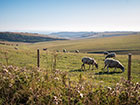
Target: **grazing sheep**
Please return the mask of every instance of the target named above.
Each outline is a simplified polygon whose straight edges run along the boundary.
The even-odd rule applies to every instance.
[[[109,53],[110,52],[104,51],[104,55],[108,55]]]
[[[93,66],[95,65],[98,70],[98,65],[96,61],[92,58],[88,57],[86,57],[82,58],[83,65],[82,63],[81,68],[82,70],[84,66],[84,70],[85,68],[85,64],[88,64],[89,66],[89,70],[91,65],[92,65],[92,71],[94,69]]]
[[[46,51],[47,49],[48,48],[43,48],[43,51]]]
[[[106,58],[110,58],[114,57],[115,58],[116,57],[116,53],[112,52],[114,53],[108,53],[106,57],[105,56],[105,60]]]
[[[65,49],[63,49],[63,52],[66,53],[68,51]]]
[[[79,50],[75,50],[75,53],[79,53]]]
[[[18,48],[16,47],[13,48],[16,50],[18,50]]]
[[[108,73],[109,71],[108,67],[109,68],[116,68],[114,69],[115,71],[117,67],[118,69],[119,67],[122,71],[123,73],[124,71],[125,70],[123,65],[117,60],[110,58],[106,59],[105,58],[104,64],[105,62],[104,71],[106,66],[107,66]]]

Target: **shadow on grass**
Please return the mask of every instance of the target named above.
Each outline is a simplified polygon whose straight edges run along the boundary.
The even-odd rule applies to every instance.
[[[99,73],[95,73],[95,75],[104,75],[105,74],[109,75],[114,74],[119,74],[123,72],[97,72]]]
[[[76,69],[75,70],[71,70],[68,72],[85,72],[89,70]]]

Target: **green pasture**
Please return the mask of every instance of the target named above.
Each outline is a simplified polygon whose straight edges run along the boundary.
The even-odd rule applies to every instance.
[[[140,78],[140,35],[130,35],[128,36],[113,37],[103,38],[89,39],[77,40],[57,41],[38,43],[27,44],[19,43],[19,46],[15,46],[0,45],[0,64],[20,66],[18,67],[32,68],[32,71],[36,66],[37,68],[37,48],[41,49],[40,50],[40,68],[44,68],[48,70],[51,70],[58,69],[66,72],[68,77],[73,81],[77,81],[80,75],[83,79],[92,83],[101,83],[105,85],[112,85],[118,82],[122,77],[127,78],[128,59],[128,55],[126,55],[130,52],[132,52],[132,81],[139,82]],[[117,69],[116,73],[111,68],[109,74],[105,72],[104,74],[103,69],[104,65],[104,61],[105,56],[102,54],[89,54],[85,52],[100,51],[108,51],[113,50],[115,50],[113,51],[122,50],[127,50],[127,52],[125,52],[125,56],[122,52],[121,56],[118,52],[116,59],[120,61],[125,67],[125,72],[121,74],[121,70]],[[89,57],[93,57],[97,62],[99,66],[98,70],[94,67],[96,69],[92,70],[88,70],[88,65],[86,65],[86,70],[82,71],[81,68],[81,63],[82,65],[81,59],[86,56]],[[69,53],[64,53],[61,51],[65,48],[69,51],[71,51]],[[81,50],[80,51],[80,53],[76,53],[72,52],[73,51],[77,49]],[[48,50],[43,52],[42,48],[48,48]],[[58,50],[61,52],[56,52],[54,51]],[[19,48],[16,51],[15,47]]]
[[[67,40],[60,39],[47,36],[43,36],[36,33],[32,33],[22,32],[21,33],[15,32],[0,32],[0,105],[140,105],[140,32],[129,32],[107,32],[87,33],[82,35],[103,35],[102,37],[98,38]],[[103,53],[104,51],[115,52],[117,56],[113,59],[119,60],[125,68],[124,73],[118,67],[114,72],[114,68],[110,68],[108,73],[106,68],[104,71],[104,64],[105,56]],[[88,68],[90,66],[85,64],[86,68],[85,70],[81,69],[82,61],[81,61],[83,57],[90,57],[95,59],[98,65],[98,70],[94,65],[94,70]],[[131,59],[131,81],[128,80],[128,55],[130,52],[132,54]],[[39,48],[39,57],[40,65],[41,66],[37,67],[37,62],[38,60],[37,51]],[[64,48],[68,51],[63,52]],[[109,35],[113,37],[104,37]],[[116,36],[118,35],[125,35],[127,36]],[[21,9],[21,5],[17,6]],[[123,11],[127,9],[125,6]],[[132,33],[135,35],[127,35]],[[55,6],[54,3],[50,5]],[[74,52],[78,50],[81,52]],[[134,7],[134,4],[130,5]],[[79,32],[75,34],[79,35]],[[45,47],[47,50],[43,50]],[[11,7],[14,6],[12,3]],[[28,3],[28,7],[30,6]],[[60,13],[63,11],[59,11]],[[69,9],[69,7],[66,8]]]
[[[58,53],[51,51],[46,51],[40,50],[40,68],[44,68],[47,70],[51,70],[58,69],[66,72],[67,76],[68,77],[72,80],[70,81],[77,81],[79,80],[79,76],[82,76],[82,79],[88,82],[95,84],[102,84],[106,86],[111,86],[115,84],[120,81],[121,78],[126,78],[127,80],[127,74],[128,60],[128,56],[126,55],[117,55],[116,59],[118,59],[125,67],[125,72],[123,73],[122,74],[120,69],[117,69],[116,73],[115,71],[114,73],[114,69],[110,69],[110,73],[103,72],[104,62],[104,58],[105,58],[103,54],[97,54],[77,53],[68,53],[58,52]],[[20,67],[27,68],[31,68],[31,70],[35,70],[33,69],[37,67],[37,53],[36,49],[28,49],[24,44],[25,48],[21,47],[20,46],[18,50],[16,50],[11,46],[0,45],[0,63],[6,65],[14,65]],[[140,64],[140,55],[132,55],[132,81],[137,82],[139,82],[140,78],[140,70],[139,72]],[[86,65],[86,70],[81,70],[81,63],[82,65],[81,59],[86,56],[91,57],[92,57],[96,60],[99,66],[98,71],[94,66],[94,70],[88,70],[88,65]],[[56,59],[56,63],[55,61]]]
[[[98,38],[88,39],[74,40],[58,41],[45,42],[30,44],[29,44],[24,48],[28,48],[27,47],[36,50],[34,49],[41,48],[39,49],[47,48],[52,51],[55,50],[63,51],[61,50],[65,49],[69,50],[67,51],[73,52],[78,49],[79,51],[84,53],[89,52],[106,51],[126,51],[124,52],[118,52],[121,54],[126,54],[130,52],[134,54],[140,54],[140,36],[139,34],[137,35],[132,35],[124,36],[112,37]]]

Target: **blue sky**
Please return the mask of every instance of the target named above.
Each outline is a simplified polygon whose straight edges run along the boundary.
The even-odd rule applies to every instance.
[[[0,0],[0,31],[140,31],[140,0]]]

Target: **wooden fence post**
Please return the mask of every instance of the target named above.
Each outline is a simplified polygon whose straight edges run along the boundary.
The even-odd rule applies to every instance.
[[[132,54],[130,52],[128,55],[128,81],[131,81],[131,58]]]
[[[40,58],[39,49],[37,49],[37,67],[40,67]]]

